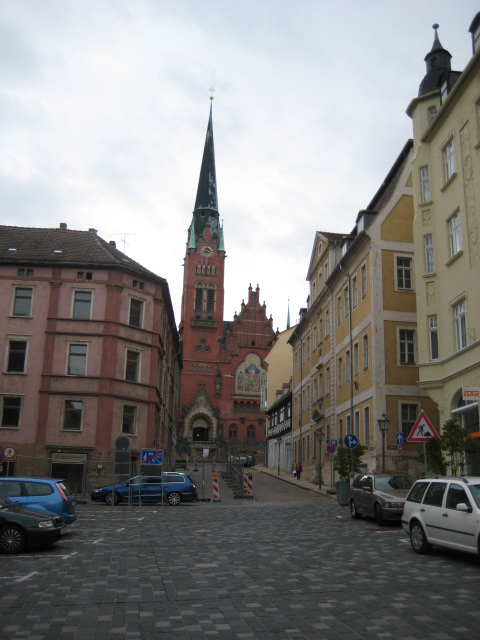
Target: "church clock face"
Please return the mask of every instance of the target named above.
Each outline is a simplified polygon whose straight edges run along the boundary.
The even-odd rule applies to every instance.
[[[205,245],[202,249],[201,251],[202,255],[206,257],[210,257],[213,253],[213,250],[211,246],[207,245]]]

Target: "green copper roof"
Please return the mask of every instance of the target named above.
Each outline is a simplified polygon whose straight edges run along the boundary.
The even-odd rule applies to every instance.
[[[211,105],[208,125],[203,156],[198,186],[194,212],[203,209],[216,212],[218,216],[217,190],[215,164],[214,147],[212,119],[212,105]]]

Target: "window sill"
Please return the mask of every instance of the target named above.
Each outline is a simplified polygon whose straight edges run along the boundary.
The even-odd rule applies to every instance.
[[[446,262],[446,266],[448,267],[462,255],[463,255],[463,249],[460,249],[459,251]]]
[[[6,375],[15,375],[26,376],[27,374],[27,372],[23,371],[25,372],[6,371],[3,371],[3,374]]]
[[[11,314],[13,315],[9,315],[9,319],[33,319],[33,316],[31,315],[17,315]]]
[[[421,207],[430,206],[434,203],[433,202],[432,200],[427,200],[429,201],[424,201],[419,203],[420,208]]]
[[[457,176],[457,172],[454,172],[452,175],[444,184],[440,189],[442,192],[446,190],[449,185],[451,184],[456,177]]]
[[[423,274],[423,278],[431,278],[436,276],[437,275],[435,271],[432,272]]]
[[[7,430],[19,430],[19,426],[12,426],[2,425],[1,424],[0,429]]]

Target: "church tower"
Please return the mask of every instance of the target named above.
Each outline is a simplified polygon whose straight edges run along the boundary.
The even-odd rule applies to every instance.
[[[230,321],[224,321],[224,282],[225,250],[223,228],[219,218],[212,118],[211,106],[197,192],[191,223],[188,229],[184,266],[183,293],[179,331],[183,363],[180,384],[179,427],[179,453],[182,446],[188,446],[194,455],[196,450],[208,449],[220,459],[222,453],[236,454],[246,449],[256,453],[263,447],[265,435],[265,416],[260,411],[261,361],[276,339],[273,329],[273,318],[266,318],[266,305],[260,303],[260,289],[249,287],[247,302],[241,301],[240,312]]]

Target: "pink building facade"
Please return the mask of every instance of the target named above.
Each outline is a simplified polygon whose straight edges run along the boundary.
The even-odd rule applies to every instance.
[[[150,272],[99,237],[93,229],[86,232],[69,230],[62,223],[59,229],[32,229],[0,226],[0,351],[4,358],[0,381],[0,449],[10,445],[16,449],[16,459],[8,463],[4,459],[0,473],[12,475],[49,475],[66,477],[78,494],[88,490],[90,481],[98,485],[100,479],[111,480],[114,443],[118,436],[126,434],[130,438],[132,462],[137,463],[143,448],[164,448],[165,469],[174,462],[180,370],[179,344],[168,285],[164,279]]]

